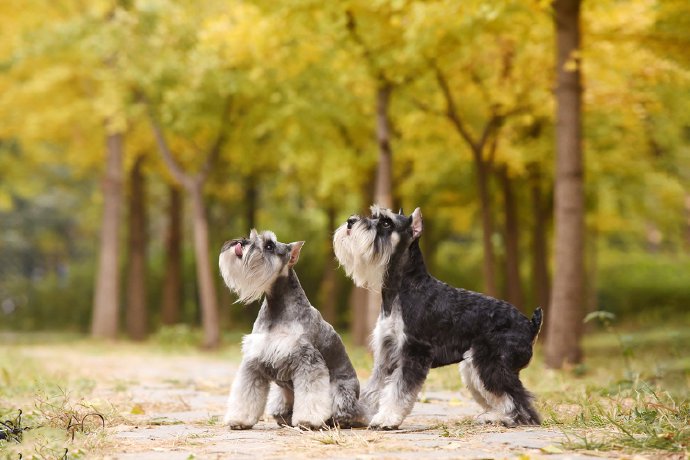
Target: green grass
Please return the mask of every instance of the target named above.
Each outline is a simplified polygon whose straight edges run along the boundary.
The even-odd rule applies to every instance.
[[[532,364],[521,373],[525,385],[537,395],[537,405],[544,417],[544,426],[562,431],[568,440],[559,448],[565,451],[612,451],[622,454],[687,455],[690,445],[690,325],[680,322],[676,324],[659,324],[643,328],[638,325],[597,327],[592,324],[583,344],[586,360],[583,364],[556,371],[545,368],[539,343]],[[98,356],[112,354],[166,359],[182,356],[217,359],[239,363],[241,333],[226,334],[224,347],[209,354],[198,349],[198,331],[180,328],[160,332],[144,344],[99,342],[69,335],[0,334],[0,420],[15,418],[19,407],[24,411],[22,424],[36,428],[26,432],[21,445],[0,441],[0,458],[16,458],[20,446],[25,458],[61,457],[67,447],[69,458],[88,456],[96,452],[107,453],[108,440],[95,413],[105,415],[109,426],[125,422],[131,406],[117,408],[94,397],[95,379],[84,376],[73,364],[61,365],[60,359],[48,366],[31,351],[31,347],[53,347],[66,358],[85,355]],[[445,390],[463,391],[457,365],[432,370],[423,391]],[[346,346],[361,379],[365,380],[371,374],[372,358],[365,348],[352,347],[345,335]],[[438,426],[439,435],[461,438],[481,430],[465,419]],[[109,381],[110,388],[118,393],[126,393],[128,385],[137,383],[119,379],[114,371]],[[344,443],[338,433],[326,433],[321,443]],[[215,425],[219,421],[211,418],[205,425]],[[75,428],[75,421],[84,420],[84,424]]]
[[[584,364],[559,372],[543,369],[540,360],[524,373],[539,395],[541,409],[545,416],[545,425],[560,428],[569,439],[563,446],[570,450],[616,450],[631,453],[651,453],[676,452],[684,455],[690,448],[690,331],[690,327],[682,325],[662,326],[641,330],[618,329],[605,319],[603,329],[586,337],[584,347],[587,360]]]

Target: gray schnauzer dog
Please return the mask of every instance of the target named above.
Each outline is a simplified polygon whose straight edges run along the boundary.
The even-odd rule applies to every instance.
[[[266,408],[278,423],[306,428],[315,428],[328,424],[336,424],[342,427],[360,426],[359,383],[341,339],[332,326],[323,320],[320,313],[310,305],[293,268],[298,260],[303,241],[286,244],[277,241],[275,234],[268,231],[259,234],[253,229],[249,237],[227,241],[223,246],[219,258],[220,271],[227,286],[238,294],[240,302],[250,302],[266,295],[251,333],[244,337],[242,347],[243,358],[230,392],[224,423],[233,429],[247,429],[256,424]]]
[[[427,271],[418,242],[424,226],[419,207],[409,216],[372,205],[370,217],[352,216],[334,232],[334,246],[336,257],[357,285],[381,292],[383,303],[373,334],[374,366],[372,376],[362,391],[362,406],[372,411],[366,415],[372,429],[396,429],[412,409],[429,369],[459,362],[462,379],[474,398],[486,411],[478,419],[485,423],[498,422],[508,426],[519,424],[537,425],[542,422],[532,403],[532,396],[521,383],[518,373],[530,362],[533,346],[542,323],[542,312],[538,308],[530,320],[510,304],[479,293],[452,287],[432,277]]]

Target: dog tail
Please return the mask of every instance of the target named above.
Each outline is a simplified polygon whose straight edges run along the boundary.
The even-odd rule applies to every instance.
[[[541,329],[543,322],[543,310],[539,307],[537,307],[534,312],[530,321],[533,335],[533,342],[536,340]]]

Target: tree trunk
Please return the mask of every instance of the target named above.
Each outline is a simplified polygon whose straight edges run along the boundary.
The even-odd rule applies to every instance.
[[[387,83],[382,83],[377,92],[376,114],[377,118],[377,141],[379,153],[379,158],[377,172],[375,194],[375,203],[386,208],[391,208],[393,204],[392,193],[392,159],[391,136],[391,128],[389,114],[390,97],[392,90],[392,86]]]
[[[327,207],[328,234],[328,238],[324,240],[324,252],[326,256],[319,293],[319,308],[325,320],[335,326],[337,322],[337,293],[338,289],[337,282],[338,280],[336,271],[335,256],[330,232],[336,227],[336,211],[334,206]]]
[[[581,143],[581,88],[579,54],[580,36],[579,24],[580,0],[554,0],[554,7],[557,45],[557,73],[556,100],[557,106],[555,195],[554,200],[555,254],[554,278],[550,306],[550,314],[547,318],[546,363],[548,367],[559,368],[565,363],[579,363],[582,357],[580,342],[582,326],[585,284],[584,261],[585,244],[583,158]]]
[[[92,336],[113,339],[117,337],[118,327],[119,301],[119,286],[120,280],[118,259],[119,255],[119,240],[120,212],[122,204],[123,147],[123,133],[115,133],[107,135],[106,142],[106,170],[102,185],[104,205],[100,236],[100,245],[94,297],[92,325]]]
[[[349,300],[350,310],[352,315],[351,322],[351,333],[353,344],[360,346],[367,346],[370,335],[372,331],[368,328],[367,321],[368,301],[369,291],[363,288],[354,286],[351,291]]]
[[[204,340],[203,347],[208,348],[216,348],[220,342],[220,332],[218,312],[218,305],[209,255],[208,226],[202,191],[203,183],[195,180],[188,191],[192,200],[193,234],[198,287],[202,313],[201,317],[204,334]]]
[[[483,256],[482,272],[484,279],[484,292],[490,296],[497,297],[497,288],[495,268],[495,256],[493,244],[494,225],[492,211],[492,206],[489,193],[489,175],[491,167],[486,161],[482,160],[482,152],[475,152],[475,163],[481,210]]]
[[[149,119],[160,154],[169,171],[178,183],[182,184],[192,200],[192,207],[193,235],[199,297],[201,302],[201,320],[204,333],[203,345],[207,348],[216,348],[220,342],[220,331],[218,305],[209,255],[208,224],[203,197],[203,187],[211,170],[217,161],[227,136],[227,120],[231,111],[231,105],[229,99],[223,106],[220,121],[220,129],[216,138],[210,146],[203,165],[199,171],[193,176],[185,172],[175,159],[167,143],[162,129],[155,116],[153,109],[149,107]],[[217,266],[214,260],[213,266]]]
[[[439,241],[439,239],[434,236],[435,232],[435,225],[433,220],[428,220],[424,222],[423,234],[424,232],[424,237],[420,239],[420,244],[423,250],[424,260],[427,269],[429,273],[434,274],[436,269],[435,256]]]
[[[685,250],[690,253],[690,194],[687,194],[685,198],[685,212],[686,216],[685,235]]]
[[[391,93],[393,88],[389,83],[381,83],[377,92],[376,112],[377,116],[377,141],[379,152],[379,159],[376,177],[374,203],[389,209],[393,207],[392,190],[392,168],[391,127],[389,114],[390,100]],[[375,326],[379,315],[382,301],[381,293],[370,290],[366,292],[366,311],[364,316],[366,327],[366,338],[363,344],[368,344],[368,338]]]
[[[522,285],[520,277],[519,234],[519,226],[517,214],[517,208],[514,195],[513,186],[513,182],[508,173],[507,168],[505,166],[500,169],[499,174],[503,192],[505,215],[505,224],[506,272],[507,300],[521,310],[524,310],[524,301]]]
[[[541,183],[541,173],[537,164],[530,172],[530,190],[532,205],[532,214],[534,218],[532,230],[532,275],[533,291],[537,306],[542,308],[548,318],[549,307],[550,283],[548,268],[547,245],[547,238],[548,216],[543,201]],[[547,335],[543,330],[542,339]]]
[[[590,229],[588,232],[586,244],[587,249],[586,264],[587,269],[586,284],[586,304],[585,315],[598,310],[598,249],[597,245],[598,233],[597,229]]]
[[[391,127],[389,113],[390,98],[393,87],[389,82],[379,82],[376,99],[376,133],[379,156],[375,183],[374,202],[379,205],[390,209],[393,205],[392,194],[392,164]],[[373,330],[380,312],[381,300],[381,294],[377,292],[364,290],[353,294],[353,299],[364,299],[364,308],[354,310],[353,325],[353,339],[356,345],[368,345],[368,336]],[[363,288],[354,288],[358,290]]]
[[[148,329],[147,298],[146,280],[147,276],[146,259],[147,246],[145,177],[142,172],[144,157],[139,155],[130,174],[129,215],[129,237],[128,250],[129,256],[127,288],[126,324],[128,336],[134,340],[145,340]]]
[[[246,177],[244,190],[245,194],[244,200],[246,208],[245,210],[246,214],[247,228],[247,233],[248,235],[250,230],[256,228],[256,219],[258,199],[258,193],[257,178],[255,174],[250,174]]]
[[[436,78],[446,102],[446,110],[445,114],[460,136],[469,147],[473,156],[477,180],[477,184],[481,209],[483,258],[482,270],[484,279],[484,292],[492,296],[497,296],[496,272],[495,268],[496,264],[492,241],[494,230],[491,202],[489,192],[489,178],[492,171],[493,159],[498,141],[498,130],[506,117],[494,113],[485,125],[481,135],[476,139],[471,133],[457,110],[450,86],[440,67],[435,66]],[[484,152],[493,134],[493,139],[488,157],[484,158]]]
[[[161,313],[161,320],[163,325],[172,325],[180,322],[180,315],[182,296],[182,225],[183,205],[182,194],[179,188],[171,185],[169,189],[169,200],[167,230],[165,243],[166,253],[165,272],[162,290]]]

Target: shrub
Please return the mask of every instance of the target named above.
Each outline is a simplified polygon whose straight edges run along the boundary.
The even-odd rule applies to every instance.
[[[686,313],[690,304],[690,257],[653,254],[615,255],[610,254],[600,262],[597,284],[598,304],[599,308],[616,313],[619,316],[648,315],[652,317],[674,313]]]

